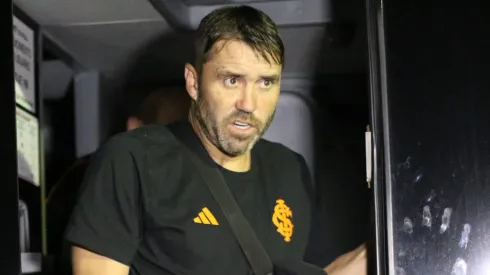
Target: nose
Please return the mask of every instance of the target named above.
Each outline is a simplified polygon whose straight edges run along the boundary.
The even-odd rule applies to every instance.
[[[256,94],[253,88],[251,87],[246,87],[241,94],[240,98],[237,100],[236,104],[236,108],[241,111],[248,113],[251,113],[255,111],[257,106],[257,102]]]

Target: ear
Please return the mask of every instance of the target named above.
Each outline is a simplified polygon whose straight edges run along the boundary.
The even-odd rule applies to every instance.
[[[132,116],[128,118],[127,123],[127,131],[130,131],[139,127],[143,125],[144,124],[143,121],[142,121],[137,118],[133,116]]]
[[[185,66],[185,70],[184,74],[186,85],[186,89],[189,95],[193,100],[197,100],[198,94],[198,74],[196,70],[191,64],[187,63]]]

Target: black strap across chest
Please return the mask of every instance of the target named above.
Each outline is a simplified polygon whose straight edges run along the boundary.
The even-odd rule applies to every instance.
[[[232,230],[241,248],[251,267],[256,275],[273,275],[273,265],[269,256],[260,242],[252,228],[239,207],[223,177],[216,165],[208,162],[206,163],[193,152],[187,150],[201,177],[220,207]],[[178,130],[179,128],[170,126],[169,129],[176,137],[181,138],[184,133]],[[206,153],[199,150],[206,150],[201,145],[199,149],[197,145],[193,150],[198,150],[196,153]]]

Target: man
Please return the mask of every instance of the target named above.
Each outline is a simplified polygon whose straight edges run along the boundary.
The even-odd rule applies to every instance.
[[[168,87],[159,89],[148,94],[140,93],[138,95],[127,100],[125,104],[125,112],[127,116],[126,123],[126,130],[132,130],[144,125],[153,124],[168,124],[185,118],[188,112],[190,105],[190,99],[183,87]],[[76,202],[78,191],[82,183],[82,180],[92,157],[92,153],[77,160],[75,164],[71,167],[52,189],[46,201],[48,228],[49,255],[55,255],[59,259],[67,253],[62,251],[63,247],[63,235]],[[57,270],[66,270],[70,266],[64,267],[59,266],[67,264],[63,260],[57,263]],[[137,98],[143,98],[139,101]]]
[[[137,90],[133,92],[134,97],[127,97],[126,108],[125,112],[127,117],[126,130],[132,130],[144,125],[157,124],[161,124],[166,125],[186,118],[190,107],[190,99],[184,88],[180,86],[173,86],[169,87],[161,88],[148,94],[142,94]]]
[[[250,267],[217,203],[200,177],[193,162],[185,153],[191,151],[204,164],[219,169],[242,211],[275,265],[293,274],[363,275],[366,271],[365,251],[363,247],[343,256],[324,269],[310,266],[302,262],[307,243],[312,217],[311,182],[304,159],[284,146],[260,139],[273,120],[280,89],[280,82],[284,59],[284,47],[275,25],[269,17],[262,12],[247,6],[221,8],[212,12],[203,19],[197,31],[196,58],[194,65],[186,64],[184,72],[187,91],[192,100],[188,121],[168,126],[146,126],[115,137],[99,151],[86,175],[86,186],[67,231],[67,239],[73,243],[74,275],[129,274],[253,274]],[[171,129],[179,143],[169,142],[167,129]]]

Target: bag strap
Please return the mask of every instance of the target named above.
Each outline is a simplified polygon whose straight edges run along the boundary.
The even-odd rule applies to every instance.
[[[175,123],[165,127],[173,134],[168,136],[181,143],[197,168],[198,172],[217,202],[229,224],[237,240],[255,275],[273,275],[273,265],[270,258],[258,239],[234,198],[221,173],[216,166],[217,164],[210,159],[208,164],[198,157],[197,153],[208,156],[208,153],[198,139],[189,124]]]
[[[273,275],[273,265],[267,253],[261,244],[247,220],[244,216],[240,208],[236,202],[220,171],[216,168],[209,167],[199,162],[194,155],[193,159],[200,174],[210,191],[219,205],[231,228],[241,248],[253,270],[256,275]]]

